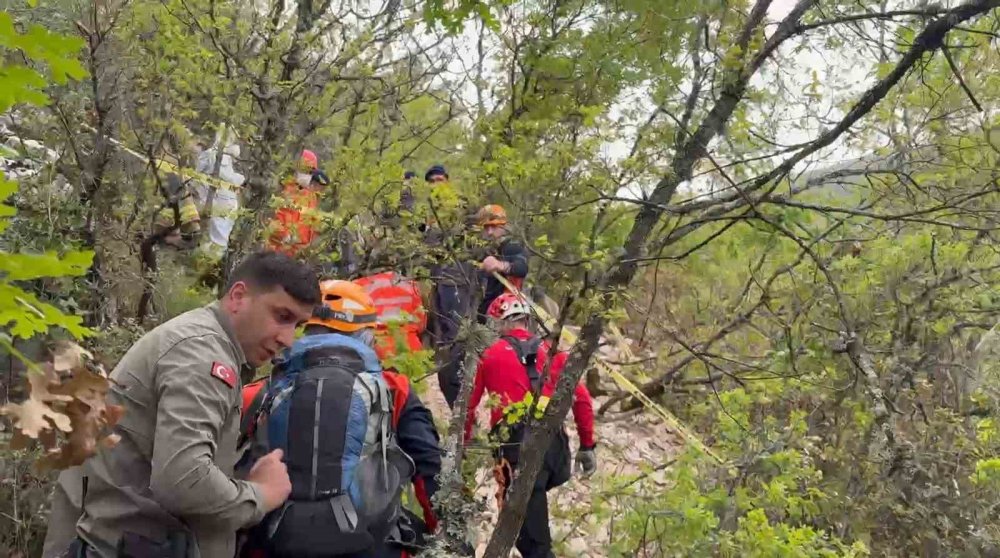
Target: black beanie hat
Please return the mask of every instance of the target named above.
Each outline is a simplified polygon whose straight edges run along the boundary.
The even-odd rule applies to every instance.
[[[425,174],[425,181],[430,181],[433,176],[438,175],[442,175],[446,177],[446,178],[450,178],[444,166],[439,164],[431,167]]]

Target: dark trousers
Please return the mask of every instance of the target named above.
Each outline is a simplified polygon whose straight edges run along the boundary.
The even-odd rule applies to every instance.
[[[564,429],[560,428],[554,435],[550,446],[546,452],[542,466],[536,478],[525,512],[525,518],[518,535],[515,545],[524,558],[554,558],[549,521],[547,491],[566,483],[571,475],[571,464],[568,437]],[[504,501],[511,481],[511,473],[515,470],[520,459],[520,447],[524,434],[523,423],[519,423],[510,429],[507,435],[503,435],[503,429],[498,425],[491,430],[491,439],[501,443],[494,456],[498,463],[506,462],[510,467],[500,467],[503,475]]]
[[[434,289],[434,319],[437,325],[435,344],[439,386],[450,408],[452,408],[461,388],[462,376],[461,367],[465,349],[455,342],[462,320],[468,313],[470,306],[470,299],[465,290],[458,286],[438,283]]]
[[[457,336],[462,319],[469,313],[470,299],[467,290],[456,285],[444,284],[435,284],[433,297],[434,317],[437,324],[437,337],[434,343],[439,347],[448,346],[452,344]]]
[[[417,555],[419,551],[427,546],[427,527],[423,520],[415,514],[404,508],[402,512],[405,518],[399,520],[401,529],[406,528],[402,538],[406,541],[405,545],[387,540],[376,543],[372,549],[356,553],[340,554],[330,554],[330,558],[408,558]],[[266,546],[261,540],[259,532],[255,532],[252,538],[248,540],[239,556],[243,558],[269,558],[270,554],[265,550]]]
[[[525,517],[514,545],[524,558],[555,558],[552,548],[552,541],[550,529],[547,496],[547,489],[549,473],[543,466],[536,479],[525,513]],[[506,492],[510,485],[511,480],[505,469],[504,497],[506,501]]]
[[[463,376],[462,366],[465,354],[464,345],[460,343],[454,343],[449,347],[445,347],[441,349],[442,356],[438,364],[438,376],[439,386],[450,409],[453,409],[454,404],[458,397],[461,389]]]

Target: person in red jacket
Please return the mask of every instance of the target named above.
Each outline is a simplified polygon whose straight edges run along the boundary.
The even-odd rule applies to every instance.
[[[501,486],[498,492],[501,506],[519,457],[519,447],[523,434],[523,421],[507,421],[506,415],[511,412],[523,412],[523,405],[519,406],[530,392],[540,408],[544,408],[553,392],[568,356],[566,352],[556,352],[549,367],[547,362],[550,345],[530,331],[530,310],[528,302],[518,294],[504,293],[497,297],[486,311],[496,324],[502,337],[484,351],[478,366],[469,405],[465,431],[466,443],[471,439],[477,408],[486,392],[496,395],[500,403],[490,411],[491,439],[500,443],[496,453],[497,465],[495,475]],[[563,428],[555,434],[529,500],[524,521],[515,545],[524,558],[553,558],[547,501],[547,491],[566,482],[571,475],[568,436]],[[573,413],[580,441],[580,448],[575,456],[578,467],[586,477],[596,470],[593,403],[589,393],[583,384],[577,384],[574,393]]]

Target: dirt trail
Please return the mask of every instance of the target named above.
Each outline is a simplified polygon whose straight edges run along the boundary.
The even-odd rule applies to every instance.
[[[622,476],[639,473],[641,464],[659,464],[668,461],[677,451],[681,440],[653,416],[646,414],[635,414],[631,416],[610,421],[597,420],[595,427],[598,446],[598,472],[590,479],[582,479],[575,476],[569,483],[550,492],[550,509],[556,553],[559,558],[598,558],[606,556],[603,551],[607,546],[609,532],[607,516],[598,520],[588,513],[592,498],[599,497]],[[491,470],[481,469],[477,475],[478,486],[476,494],[488,503],[487,511],[479,520],[477,556],[482,556],[498,512],[494,496],[496,487]],[[449,420],[451,415],[434,379],[429,378],[430,385],[422,397],[440,424]],[[570,447],[575,452],[578,445],[574,423],[569,419],[566,426],[570,436]],[[481,406],[478,415],[480,428],[485,428],[486,410]],[[618,515],[620,502],[611,502],[614,515]],[[595,402],[595,410],[603,402],[599,397]],[[512,556],[519,556],[515,550]]]

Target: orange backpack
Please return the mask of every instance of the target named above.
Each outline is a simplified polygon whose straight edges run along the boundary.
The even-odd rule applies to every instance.
[[[389,333],[387,322],[401,318],[404,313],[412,318],[400,327],[410,350],[421,350],[423,346],[420,340],[420,334],[426,329],[427,319],[419,289],[415,281],[403,277],[395,272],[389,271],[365,277],[355,280],[372,298],[378,312],[379,322],[376,332],[378,339],[375,350],[381,360],[396,355],[395,341]]]

